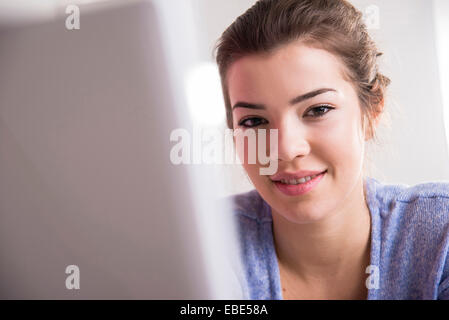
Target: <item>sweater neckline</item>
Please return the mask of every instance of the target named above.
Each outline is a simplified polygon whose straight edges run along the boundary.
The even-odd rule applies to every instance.
[[[370,246],[370,262],[369,266],[376,268],[379,276],[380,270],[380,265],[379,261],[380,253],[380,217],[379,219],[380,209],[379,202],[377,198],[377,190],[379,183],[376,179],[367,176],[364,180],[365,195],[366,201],[370,214],[371,220],[370,237],[371,241]],[[274,237],[273,233],[272,220],[271,223],[267,223],[271,237],[269,237],[270,242],[265,249],[270,251],[274,268],[274,276],[271,281],[275,282],[270,284],[272,290],[276,293],[274,299],[279,300],[283,300],[282,288],[281,283],[279,265],[274,245]],[[368,288],[367,300],[375,300],[378,295],[378,288]],[[266,212],[271,218],[271,207],[264,201]],[[367,278],[371,275],[367,272]]]

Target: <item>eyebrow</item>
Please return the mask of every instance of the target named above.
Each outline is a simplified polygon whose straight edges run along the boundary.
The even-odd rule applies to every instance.
[[[320,89],[314,90],[305,94],[298,96],[290,101],[289,103],[290,105],[294,105],[304,101],[312,98],[316,96],[330,91],[333,92],[338,92],[334,89],[328,88],[322,88]],[[262,110],[266,109],[266,106],[262,104],[253,104],[245,102],[237,102],[232,108],[233,110],[237,108],[242,108],[255,109]]]

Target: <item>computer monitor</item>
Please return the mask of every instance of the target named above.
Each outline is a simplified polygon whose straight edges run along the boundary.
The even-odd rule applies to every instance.
[[[170,162],[170,132],[176,128],[191,128],[176,68],[180,61],[174,61],[173,47],[179,46],[187,55],[189,39],[180,33],[178,41],[167,44],[169,28],[189,23],[188,12],[166,11],[162,1],[125,0],[79,5],[80,22],[79,29],[66,27],[69,15],[64,12],[29,21],[0,25],[0,299],[245,299],[241,282],[237,248],[229,212],[213,203],[214,195],[210,183],[211,176],[197,166],[179,166]],[[178,5],[188,5],[187,1],[178,1]]]

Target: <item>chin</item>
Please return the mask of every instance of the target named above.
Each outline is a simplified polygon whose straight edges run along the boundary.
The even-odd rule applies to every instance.
[[[304,224],[319,221],[325,218],[323,212],[327,211],[317,207],[316,203],[310,203],[309,201],[305,201],[307,197],[291,197],[280,194],[275,188],[276,188],[271,181],[268,183],[260,183],[255,186],[259,193],[271,208],[285,219],[293,223],[299,223]]]
[[[277,214],[282,216],[285,219],[292,223],[301,224],[305,224],[317,222],[324,219],[326,217],[314,210],[314,209],[310,210],[302,209],[296,208],[298,209],[288,208],[289,209],[283,208],[278,209],[280,210],[276,210]]]

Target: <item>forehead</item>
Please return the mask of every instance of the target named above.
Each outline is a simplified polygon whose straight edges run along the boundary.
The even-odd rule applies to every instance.
[[[249,102],[266,102],[275,99],[278,104],[281,96],[287,101],[299,94],[318,89],[323,87],[341,89],[348,84],[343,77],[344,66],[336,56],[326,50],[314,48],[297,43],[291,43],[280,48],[270,54],[261,54],[245,56],[232,64],[227,73],[227,82],[231,104],[241,100]]]

